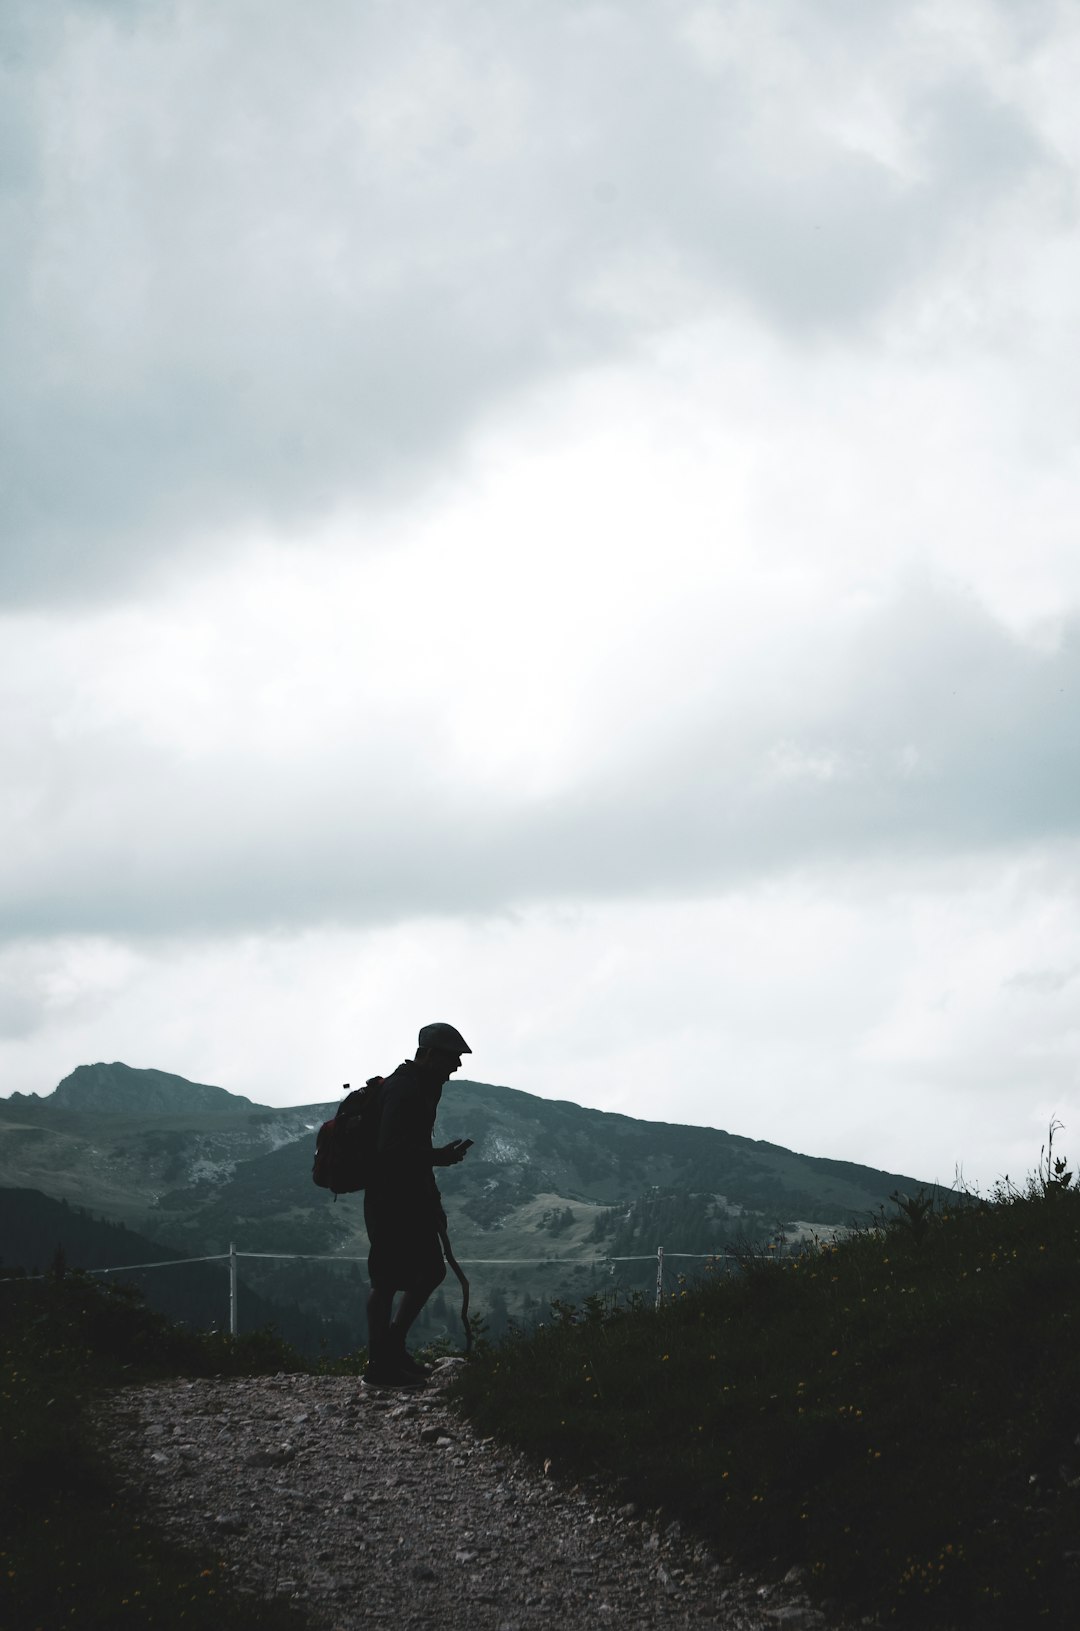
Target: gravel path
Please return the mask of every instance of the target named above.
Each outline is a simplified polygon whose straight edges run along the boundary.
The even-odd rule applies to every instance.
[[[216,1547],[241,1589],[295,1601],[326,1631],[375,1626],[468,1631],[549,1631],[556,1617],[561,1631],[614,1627],[694,1627],[701,1631],[824,1631],[825,1619],[806,1604],[796,1579],[771,1589],[735,1576],[700,1547],[684,1544],[675,1525],[661,1535],[629,1509],[605,1507],[579,1490],[568,1491],[492,1441],[480,1439],[443,1403],[440,1384],[460,1361],[448,1361],[428,1391],[414,1395],[373,1393],[353,1379],[284,1375],[253,1379],[174,1382],[116,1392],[100,1405],[99,1422],[112,1445],[129,1493],[164,1529],[185,1543]]]

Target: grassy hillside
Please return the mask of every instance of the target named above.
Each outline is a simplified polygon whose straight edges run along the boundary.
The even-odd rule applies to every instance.
[[[1063,1165],[1047,1167],[1026,1189],[964,1204],[910,1200],[891,1222],[790,1255],[751,1257],[736,1277],[673,1292],[660,1311],[599,1300],[483,1354],[459,1381],[459,1401],[480,1428],[507,1439],[567,1478],[593,1477],[649,1512],[662,1509],[661,1527],[677,1517],[724,1559],[778,1576],[798,1565],[818,1598],[911,1627],[1074,1625],[1080,1580],[1080,1193]]]
[[[311,1138],[316,1121],[313,1108],[286,1111],[253,1106],[225,1094],[226,1108],[209,1111],[193,1106],[168,1111],[58,1107],[53,1096],[42,1099],[21,1094],[0,1100],[0,1187],[31,1187],[144,1229],[162,1196],[177,1188],[190,1189],[195,1205],[233,1172],[238,1161],[291,1144],[298,1150]]]

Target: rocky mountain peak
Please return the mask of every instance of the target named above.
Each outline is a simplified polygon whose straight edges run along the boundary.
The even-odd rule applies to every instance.
[[[120,1062],[100,1063],[80,1066],[60,1082],[51,1098],[52,1104],[59,1109],[116,1113],[134,1112],[169,1115],[193,1112],[208,1113],[234,1111],[253,1102],[214,1085],[192,1082],[180,1076],[153,1069],[137,1069]]]

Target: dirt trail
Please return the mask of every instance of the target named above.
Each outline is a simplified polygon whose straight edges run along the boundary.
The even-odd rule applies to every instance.
[[[481,1440],[443,1403],[440,1384],[451,1372],[452,1360],[422,1395],[374,1394],[352,1379],[286,1375],[264,1378],[178,1382],[117,1391],[100,1405],[99,1416],[131,1495],[153,1519],[182,1542],[216,1548],[239,1587],[261,1597],[278,1596],[301,1604],[315,1625],[333,1631],[372,1626],[470,1631],[549,1631],[556,1617],[561,1631],[614,1627],[694,1627],[701,1631],[824,1631],[825,1621],[802,1597],[796,1580],[769,1589],[740,1578],[672,1531],[660,1534],[628,1509],[607,1508],[579,1490],[568,1491],[492,1441]]]

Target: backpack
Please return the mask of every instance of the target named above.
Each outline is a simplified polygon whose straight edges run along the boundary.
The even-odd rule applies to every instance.
[[[323,1123],[317,1134],[312,1176],[315,1185],[333,1191],[335,1202],[339,1194],[353,1193],[364,1190],[373,1175],[377,1154],[383,1078],[375,1075],[364,1086],[347,1094],[333,1118]]]

